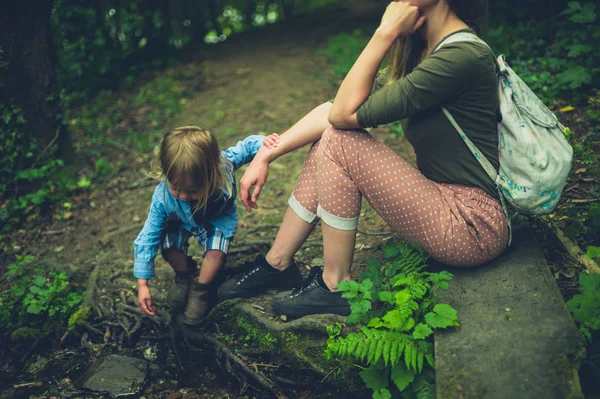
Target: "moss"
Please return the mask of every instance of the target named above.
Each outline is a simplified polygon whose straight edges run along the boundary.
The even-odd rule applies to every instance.
[[[68,322],[68,331],[74,331],[78,325],[79,325],[85,321],[86,321],[89,316],[90,311],[90,307],[83,307],[71,315]]]
[[[332,397],[360,397],[365,392],[365,388],[360,377],[358,376],[359,368],[355,367],[353,362],[349,360],[328,360],[325,355],[326,342],[327,338],[321,334],[297,331],[292,332],[288,331],[280,332],[271,331],[258,324],[250,317],[241,312],[228,313],[228,317],[223,317],[224,321],[219,338],[243,343],[246,347],[253,346],[270,353],[274,358],[280,359],[288,364],[293,364],[294,370],[314,370],[322,375],[323,383],[327,390],[332,393]]]
[[[249,341],[256,343],[260,349],[270,351],[278,347],[278,339],[274,335],[259,328],[254,325],[244,317],[238,316],[236,320],[237,327],[245,333],[244,340]]]
[[[38,338],[41,334],[41,330],[29,327],[20,327],[11,333],[11,338],[13,342],[22,341],[32,340]]]
[[[569,399],[579,399],[584,397],[581,388],[577,368],[571,359],[574,356],[562,355],[556,357],[550,361],[548,370],[550,375],[552,376],[553,382],[564,398]]]

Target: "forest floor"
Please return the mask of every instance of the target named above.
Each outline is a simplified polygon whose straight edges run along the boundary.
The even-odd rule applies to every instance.
[[[328,68],[326,57],[318,51],[326,46],[326,38],[337,33],[350,31],[363,21],[355,18],[334,23],[309,23],[308,19],[295,21],[290,25],[285,23],[237,36],[219,45],[200,48],[196,60],[164,72],[168,74],[180,72],[199,81],[188,81],[189,86],[200,87],[193,96],[186,98],[184,111],[174,117],[164,131],[177,126],[197,125],[215,132],[222,150],[251,134],[282,133],[313,108],[335,96],[336,87],[325,72]],[[73,206],[67,216],[40,227],[38,232],[21,241],[22,248],[13,248],[36,256],[35,264],[70,272],[76,285],[84,286],[90,274],[99,272],[95,286],[99,302],[105,297],[121,298],[126,304],[135,304],[137,298],[132,270],[132,244],[144,222],[156,182],[145,177],[153,154],[141,154],[129,149],[119,156],[127,156],[131,162],[102,187],[97,187],[73,199]],[[269,178],[260,196],[258,208],[249,215],[238,200],[239,226],[226,263],[227,268],[234,267],[267,251],[276,234],[307,151],[308,147],[282,157],[271,164]],[[197,397],[235,397],[240,388],[217,376],[218,372],[214,366],[200,362],[197,369],[188,370],[188,375],[196,375],[184,381],[171,379],[146,397],[163,397],[172,392],[194,392]],[[365,200],[361,215],[357,240],[354,272],[356,278],[366,258],[373,256],[392,235],[388,227]],[[172,282],[173,274],[168,264],[159,256],[156,260],[156,277],[150,283],[154,303],[159,308],[165,309],[166,287]],[[307,275],[311,266],[322,265],[321,231],[318,225],[306,246],[297,253],[296,261]],[[98,356],[110,353],[128,353],[142,358],[145,347],[128,347],[122,336],[103,339],[110,345],[96,345],[102,338],[92,336],[86,344]],[[373,135],[387,144],[406,159],[414,162],[414,154],[406,139],[397,137],[386,127],[371,131]],[[203,248],[191,241],[190,254],[200,262]],[[254,298],[255,302],[269,313],[270,306],[265,298]],[[146,320],[139,327],[149,329],[154,325]],[[244,166],[236,174],[238,182],[245,170]]]
[[[197,125],[214,131],[223,150],[250,134],[281,133],[313,108],[335,95],[336,85],[326,72],[329,67],[327,59],[319,50],[325,48],[327,37],[342,32],[348,32],[368,22],[355,18],[319,23],[312,19],[302,19],[239,35],[215,46],[202,46],[190,62],[165,70],[165,74],[183,74],[190,79],[185,84],[198,89],[184,100],[184,110],[172,118],[163,130],[184,125]],[[90,274],[99,273],[95,286],[100,301],[105,297],[119,298],[126,304],[135,304],[137,299],[133,274],[132,243],[143,225],[156,182],[145,177],[153,154],[124,148],[120,156],[128,161],[103,187],[97,187],[75,198],[68,216],[53,220],[33,234],[22,232],[24,238],[14,250],[36,255],[35,264],[70,272],[74,277],[74,283],[84,287]],[[304,148],[279,159],[271,165],[269,179],[260,196],[259,207],[249,215],[239,203],[239,228],[228,257],[226,267],[233,268],[267,251],[276,233],[308,149]],[[187,397],[235,397],[241,390],[234,382],[223,377],[213,363],[200,361],[191,365],[186,379],[166,378],[162,384],[145,393],[146,397],[163,397],[176,398],[178,392],[188,392]],[[354,278],[368,257],[378,256],[383,243],[394,235],[365,200],[361,215],[356,246]],[[125,353],[140,357],[155,346],[131,345],[130,335],[95,337],[85,344],[96,357],[110,353]],[[306,274],[312,265],[322,265],[321,231],[318,225],[306,246],[299,250],[296,260]],[[158,256],[156,262],[156,277],[150,284],[154,302],[160,308],[165,308],[166,288],[173,278],[171,268]],[[408,142],[383,127],[370,132],[389,147],[414,164],[414,154]],[[560,264],[561,254],[553,254],[555,277],[560,278],[566,274]],[[253,302],[274,319],[266,298],[254,298]],[[192,242],[189,253],[201,261],[202,248]],[[151,330],[154,324],[145,319],[140,326],[130,328]],[[141,109],[131,120],[145,117]],[[245,171],[243,167],[237,173],[238,182]],[[175,363],[173,356],[163,354],[170,362]],[[573,285],[570,281],[566,287],[573,292]]]

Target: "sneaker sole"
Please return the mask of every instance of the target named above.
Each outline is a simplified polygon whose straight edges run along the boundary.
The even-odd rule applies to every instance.
[[[351,312],[349,307],[317,307],[309,308],[305,307],[302,309],[296,309],[292,308],[285,311],[278,309],[277,310],[278,306],[273,306],[274,312],[279,315],[285,315],[292,318],[297,318],[310,315],[319,314],[333,314],[343,316],[348,316]],[[317,312],[313,312],[301,311],[304,309],[313,309]]]
[[[292,289],[302,282],[301,278],[300,280],[291,284],[288,282],[283,283],[273,286],[268,286],[264,287],[259,290],[251,292],[241,292],[233,294],[223,294],[218,291],[218,297],[220,301],[225,300],[239,298],[249,298],[262,295],[271,290],[276,289],[274,290],[284,291]]]

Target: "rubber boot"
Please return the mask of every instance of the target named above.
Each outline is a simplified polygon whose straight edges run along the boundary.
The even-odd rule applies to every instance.
[[[209,285],[192,281],[188,296],[183,318],[184,323],[191,326],[196,326],[202,324],[206,319],[210,307],[209,302]]]
[[[188,263],[189,269],[183,272],[175,271],[175,283],[169,289],[167,295],[167,305],[174,311],[180,311],[185,308],[189,293],[191,284],[197,268],[196,262],[190,257],[188,257]]]

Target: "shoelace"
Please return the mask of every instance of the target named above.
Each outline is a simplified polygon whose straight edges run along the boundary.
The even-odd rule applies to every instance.
[[[309,287],[317,275],[322,272],[323,268],[319,266],[314,266],[316,267],[312,267],[308,276],[305,280],[292,291],[292,295],[295,295],[300,293]]]
[[[252,274],[256,272],[256,270],[260,269],[260,266],[256,266],[240,275],[237,279],[238,282],[244,281],[247,278]],[[242,265],[242,269],[246,269],[251,268],[249,267],[255,263],[251,261],[247,261]]]

